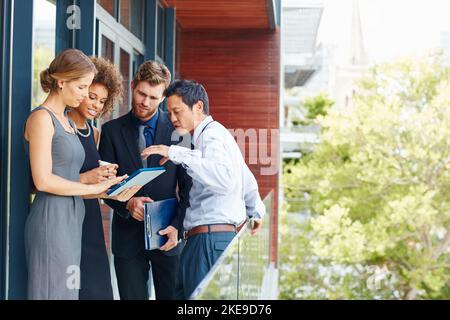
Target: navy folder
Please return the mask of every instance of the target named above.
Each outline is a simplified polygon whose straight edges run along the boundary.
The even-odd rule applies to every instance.
[[[145,209],[144,223],[145,235],[145,249],[148,250],[158,249],[166,243],[168,239],[166,235],[162,236],[157,232],[169,226],[176,213],[177,205],[177,198],[171,198],[165,200],[146,203],[144,207]]]

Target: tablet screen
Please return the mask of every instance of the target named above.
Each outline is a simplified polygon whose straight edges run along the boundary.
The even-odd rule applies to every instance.
[[[143,186],[150,182],[158,176],[166,171],[164,167],[154,167],[150,168],[143,168],[136,171],[126,179],[121,182],[121,183],[116,185],[106,192],[108,195],[113,196],[120,194],[124,190],[137,185]]]

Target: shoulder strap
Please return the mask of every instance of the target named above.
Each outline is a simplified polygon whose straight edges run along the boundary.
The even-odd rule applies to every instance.
[[[39,106],[33,110],[31,111],[34,112],[38,110],[44,110],[51,116],[52,122],[55,128],[55,122],[58,123],[59,123],[55,116],[49,109],[44,106],[40,105],[42,106]]]
[[[202,130],[200,134],[199,133],[199,137],[211,123],[215,122],[215,120],[210,121],[207,125],[206,123],[206,125]]]
[[[199,141],[200,138],[206,129],[211,123],[215,122],[215,120],[213,120],[211,121],[205,125],[205,126],[201,131],[196,140],[196,142]],[[191,149],[193,149],[193,146],[191,142]]]

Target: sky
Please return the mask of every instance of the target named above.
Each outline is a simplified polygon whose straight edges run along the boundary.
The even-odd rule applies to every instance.
[[[450,32],[450,0],[359,0],[360,12],[365,48],[371,62],[380,62],[387,61],[407,55],[422,55],[440,46],[441,32]],[[352,0],[313,0],[323,2],[324,9],[317,39],[318,43],[337,45],[340,49],[337,57],[345,60],[345,53],[349,51],[352,8]],[[48,14],[54,10],[54,5],[49,4],[46,0],[36,0],[36,16],[37,22],[45,20],[54,22],[54,14]],[[289,2],[313,1],[311,0],[282,0]]]
[[[359,0],[360,12],[365,48],[371,62],[382,62],[408,55],[422,55],[440,45],[442,31],[450,32],[450,0]],[[324,10],[317,40],[324,44],[335,44],[346,51],[350,45],[350,35],[353,0],[323,0]]]
[[[48,21],[53,22],[57,19],[55,19],[56,6],[46,0],[33,0],[34,2],[34,12],[35,20],[38,21]]]

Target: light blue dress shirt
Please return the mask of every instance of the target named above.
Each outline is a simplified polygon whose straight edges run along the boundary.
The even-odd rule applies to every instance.
[[[237,226],[244,222],[247,216],[263,217],[265,213],[265,207],[259,194],[256,180],[243,159],[240,149],[230,132],[222,125],[208,116],[197,127],[194,131],[193,138],[194,150],[179,146],[172,145],[169,149],[169,159],[177,164],[181,163],[191,177],[193,182],[189,197],[190,206],[187,210],[184,222],[184,230],[189,230],[196,226],[210,224],[233,224]]]

